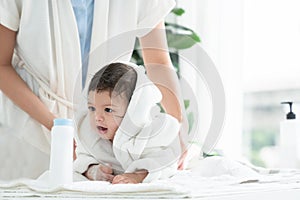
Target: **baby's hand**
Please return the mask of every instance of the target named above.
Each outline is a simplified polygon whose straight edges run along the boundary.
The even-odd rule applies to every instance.
[[[112,181],[112,184],[135,184],[140,183],[144,180],[148,173],[147,171],[143,170],[144,171],[140,171],[133,173],[126,173],[119,175],[115,176]]]
[[[113,171],[111,167],[110,166],[106,166],[102,164],[97,164],[99,165],[93,165],[89,166],[88,170],[83,174],[88,178],[88,179],[98,181],[107,181],[112,182],[114,178]]]

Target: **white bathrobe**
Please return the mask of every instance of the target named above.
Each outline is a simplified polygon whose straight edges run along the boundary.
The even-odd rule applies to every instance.
[[[89,115],[85,116],[79,125],[77,141],[77,158],[74,163],[74,169],[77,175],[85,172],[90,164],[111,164],[115,175],[126,172],[134,172],[138,170],[145,169],[149,172],[143,182],[150,182],[154,180],[161,179],[169,177],[175,173],[177,169],[177,162],[181,152],[179,137],[180,124],[176,119],[169,115],[164,113],[160,113],[160,109],[157,105],[160,101],[162,96],[158,88],[148,79],[142,66],[138,67],[133,64],[129,64],[137,70],[137,81],[135,89],[122,122],[116,133],[112,144],[109,140],[101,139],[98,133],[92,130],[89,124]]]
[[[17,42],[12,63],[16,70],[34,92],[51,111],[59,117],[68,118],[73,118],[73,97],[76,90],[81,92],[81,69],[80,46],[76,22],[71,3],[71,0],[0,0],[0,23],[8,28],[17,32]],[[118,44],[123,48],[125,44],[126,48],[132,50],[134,45],[135,37],[140,37],[146,34],[168,14],[174,5],[174,0],[95,0],[95,6],[91,45],[91,51],[93,52],[111,38],[130,31],[138,29],[144,29],[130,35],[125,42]],[[14,128],[14,132],[44,152],[49,153],[50,147],[49,143],[50,137],[49,131],[44,128],[31,118],[24,112],[12,103],[9,99],[2,95],[2,105],[0,105],[0,124]],[[94,65],[93,60],[90,63],[88,74],[92,74],[99,65]],[[130,60],[130,52],[120,59],[126,61]],[[110,56],[105,55],[107,59],[102,62],[109,62]]]

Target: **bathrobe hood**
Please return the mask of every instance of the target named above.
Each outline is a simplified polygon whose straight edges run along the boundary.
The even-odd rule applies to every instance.
[[[126,113],[120,126],[115,135],[113,142],[113,150],[114,154],[126,172],[132,172],[143,169],[148,170],[149,173],[144,182],[149,182],[163,177],[167,177],[177,169],[177,159],[180,155],[181,151],[179,139],[179,133],[180,125],[177,119],[165,113],[161,113],[158,104],[162,100],[162,95],[159,89],[146,77],[144,66],[138,66],[132,63],[125,62],[123,63],[133,67],[137,73],[137,79],[136,86],[128,106]]]

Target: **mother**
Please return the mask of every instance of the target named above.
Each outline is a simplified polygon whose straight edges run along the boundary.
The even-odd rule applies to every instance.
[[[44,153],[49,154],[50,144],[50,131],[53,124],[53,119],[57,117],[72,118],[74,109],[72,101],[74,89],[85,85],[86,74],[90,72],[88,54],[110,39],[123,33],[138,30],[134,36],[128,38],[127,43],[133,50],[135,37],[139,38],[142,48],[143,58],[149,78],[158,84],[163,96],[162,104],[167,112],[181,121],[182,117],[180,106],[178,83],[174,76],[173,69],[167,50],[165,34],[157,30],[164,29],[163,19],[171,10],[175,4],[173,0],[79,0],[0,0],[0,88],[3,93],[0,108],[0,123],[8,127],[12,127],[14,132]],[[129,54],[121,59],[127,62],[130,58]],[[165,82],[166,76],[170,78]]]

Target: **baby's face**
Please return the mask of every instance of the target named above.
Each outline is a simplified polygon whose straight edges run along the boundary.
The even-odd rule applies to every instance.
[[[97,133],[102,137],[100,138],[107,139],[113,141],[116,132],[125,114],[128,104],[126,99],[119,95],[115,96],[115,95],[110,96],[110,93],[107,91],[101,91],[99,94],[95,91],[90,91],[88,97],[88,102],[89,116],[91,120],[91,124],[95,129]]]

